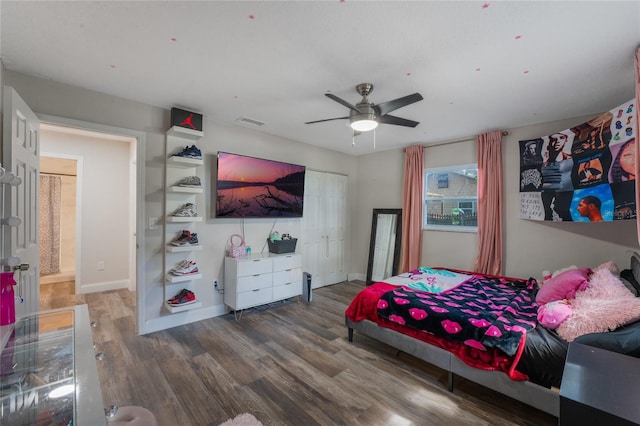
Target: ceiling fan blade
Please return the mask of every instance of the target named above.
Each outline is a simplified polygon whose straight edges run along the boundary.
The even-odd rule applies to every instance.
[[[324,95],[348,108],[357,112],[360,112],[357,107],[346,101],[330,93],[324,93],[326,94]]]
[[[329,121],[336,120],[344,119],[348,119],[350,117],[346,116],[348,117],[341,117],[326,119],[319,120],[307,122],[303,123],[305,124],[311,124],[316,123]]]
[[[394,116],[386,114],[382,116],[377,119],[379,123],[389,124],[410,127],[415,127],[420,123],[415,121],[414,121]]]
[[[378,116],[383,116],[395,110],[419,101],[424,98],[418,93],[414,93],[397,99],[385,102],[379,104],[374,107],[377,110]]]

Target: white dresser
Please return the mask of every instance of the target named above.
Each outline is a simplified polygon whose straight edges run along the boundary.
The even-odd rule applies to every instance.
[[[225,279],[224,302],[233,312],[301,295],[302,291],[302,255],[295,253],[255,255],[244,258],[225,257]]]

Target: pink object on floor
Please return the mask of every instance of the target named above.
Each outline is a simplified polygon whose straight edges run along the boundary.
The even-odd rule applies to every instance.
[[[15,304],[14,287],[16,283],[14,279],[14,272],[5,272],[0,274],[0,325],[4,325],[13,324],[15,321]]]

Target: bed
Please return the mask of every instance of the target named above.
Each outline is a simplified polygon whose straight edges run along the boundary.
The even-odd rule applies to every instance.
[[[567,340],[553,327],[542,326],[538,321],[538,312],[541,306],[536,299],[542,291],[537,280],[486,275],[451,269],[422,267],[368,286],[356,295],[345,312],[349,341],[353,343],[354,331],[373,338],[434,365],[448,372],[448,389],[453,392],[455,375],[470,380],[555,416],[559,415],[559,391],[569,341],[574,340],[595,346],[604,341],[609,345],[608,349],[625,339],[627,353],[634,356],[633,350],[640,353],[640,299],[640,288],[631,295],[631,285],[617,276],[617,286],[622,286],[636,304],[629,316],[603,325],[598,323],[594,333],[584,332]],[[578,271],[564,272],[557,277],[572,276],[573,297],[601,284],[577,283],[574,277],[584,272],[585,280],[596,275],[591,268]],[[554,281],[544,289],[546,294],[567,286],[566,279],[557,288]],[[637,262],[637,271],[640,276],[640,262]],[[581,315],[576,311],[573,316],[579,319]],[[567,319],[563,324],[576,324]],[[564,332],[573,329],[565,326]]]

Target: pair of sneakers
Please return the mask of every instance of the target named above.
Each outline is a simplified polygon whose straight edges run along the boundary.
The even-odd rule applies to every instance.
[[[180,262],[174,267],[170,271],[171,274],[177,276],[181,276],[195,274],[199,272],[197,265],[195,261],[188,260],[184,260]]]
[[[193,246],[199,244],[197,233],[193,233],[188,230],[183,230],[181,234],[176,238],[170,242],[170,245],[179,247],[188,246]]]
[[[196,302],[196,298],[194,293],[187,289],[183,289],[177,294],[166,302],[171,306],[182,306],[194,303]]]
[[[173,213],[172,216],[177,217],[198,217],[196,205],[192,203],[186,203]]]
[[[180,180],[177,184],[178,187],[201,188],[201,181],[199,177],[197,176],[189,176]]]
[[[202,154],[200,149],[195,146],[197,145],[191,145],[193,146],[188,146],[178,153],[172,155],[174,156],[186,158],[197,159],[202,159]]]

